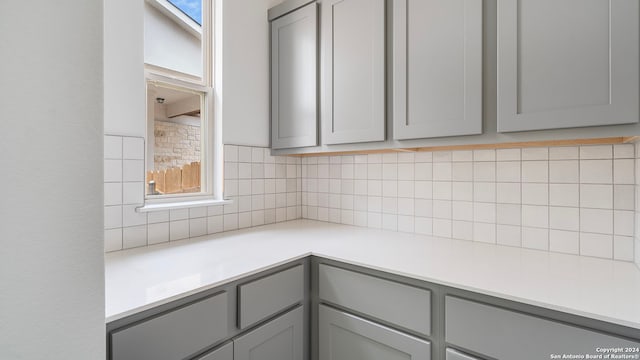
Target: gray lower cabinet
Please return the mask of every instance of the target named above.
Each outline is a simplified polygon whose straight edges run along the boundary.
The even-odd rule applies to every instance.
[[[304,318],[303,307],[300,306],[295,309],[245,334],[234,340],[234,360],[300,360],[304,358],[303,349],[303,334],[305,334],[304,325]]]
[[[385,0],[321,0],[322,76],[322,144],[340,144],[385,140]]]
[[[233,360],[234,358],[233,348],[233,344],[234,343],[230,342],[200,357],[195,360]]]
[[[497,36],[498,131],[502,132],[637,123],[640,117],[639,104],[640,91],[639,72],[639,22],[640,2],[635,0],[499,0],[497,4]]]
[[[536,317],[455,297],[447,296],[445,302],[445,339],[448,344],[496,359],[503,359],[536,360],[554,358],[550,355],[577,354],[601,355],[597,348],[625,348],[636,349],[640,346],[640,342],[637,342]],[[633,350],[626,355],[640,355],[640,351]]]
[[[339,311],[324,305],[319,305],[319,360],[431,360],[431,348],[429,342],[353,315]]]
[[[477,134],[482,132],[482,110],[483,0],[393,0],[393,138],[399,140]]]
[[[227,293],[224,292],[159,316],[111,333],[111,360],[172,360],[188,358],[228,336],[228,310]]]
[[[272,21],[271,26],[271,95],[272,149],[278,149],[311,146],[317,145],[317,17],[317,6],[314,2]]]

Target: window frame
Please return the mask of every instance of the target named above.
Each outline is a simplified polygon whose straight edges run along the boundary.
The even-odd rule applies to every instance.
[[[145,93],[150,84],[193,91],[204,94],[201,104],[201,191],[197,193],[189,193],[154,195],[147,195],[146,185],[147,162],[145,160],[145,178],[144,205],[137,210],[143,212],[161,210],[169,208],[181,208],[207,205],[211,203],[224,202],[219,171],[223,165],[217,163],[222,157],[218,153],[222,151],[221,138],[217,133],[221,127],[215,120],[215,94],[213,86],[214,62],[213,54],[214,46],[212,31],[214,27],[214,0],[202,0],[202,30],[201,34],[202,54],[202,78],[193,75],[151,64],[144,63]],[[165,0],[144,0],[157,8],[174,5]],[[147,131],[145,142],[154,141],[154,134]],[[150,155],[145,146],[145,159]],[[149,109],[147,103],[144,110],[148,114]],[[174,10],[185,16],[178,8]],[[144,117],[145,124],[148,120],[148,115]]]

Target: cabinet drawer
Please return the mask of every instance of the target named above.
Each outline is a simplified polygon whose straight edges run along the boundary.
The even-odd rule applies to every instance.
[[[278,313],[302,301],[304,297],[304,269],[301,264],[292,268],[238,286],[238,301],[239,305],[238,316],[238,327],[242,329]]]
[[[527,360],[548,359],[551,354],[592,354],[597,355],[596,348],[639,347],[640,343],[571,326],[560,323],[491,306],[447,296],[445,307],[445,316],[446,328],[445,332],[446,342],[497,359],[512,359]]]
[[[346,307],[380,320],[388,322],[424,335],[430,335],[431,325],[430,315],[431,311],[430,299],[431,295],[430,291],[403,284],[322,264],[319,267],[319,297],[334,304]]]
[[[319,360],[341,359],[358,360],[431,360],[430,342],[403,333],[353,315],[342,312],[320,304],[319,311]]]
[[[446,350],[446,360],[480,360],[480,359],[469,356],[470,355],[463,354],[455,350],[448,348]]]
[[[228,336],[228,317],[227,296],[225,292],[197,302],[122,330],[116,331],[111,334],[111,351],[113,360],[168,360],[183,359]]]

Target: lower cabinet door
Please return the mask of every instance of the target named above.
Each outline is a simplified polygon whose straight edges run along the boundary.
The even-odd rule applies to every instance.
[[[303,355],[303,338],[304,334],[303,307],[299,307],[241,336],[234,341],[234,360],[301,360],[305,358]]]
[[[319,360],[431,360],[430,342],[403,333],[376,323],[321,305],[319,309]]]
[[[195,360],[234,360],[233,347],[233,342],[228,342],[228,343],[202,356]]]
[[[463,354],[455,350],[448,348],[446,350],[446,360],[480,360],[480,359],[469,356],[470,355]]]

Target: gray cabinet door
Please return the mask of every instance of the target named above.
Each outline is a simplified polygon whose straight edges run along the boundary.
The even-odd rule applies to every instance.
[[[271,116],[272,126],[272,148],[277,149],[317,145],[317,5],[313,3],[273,21],[271,25],[271,66],[272,70],[271,89],[272,112]]]
[[[300,360],[304,358],[303,353],[303,336],[308,333],[304,330],[303,313],[303,307],[301,306],[247,333],[234,340],[234,360]]]
[[[480,360],[477,358],[475,358],[452,349],[448,348],[446,350],[446,360]]]
[[[639,120],[639,21],[640,2],[636,0],[499,0],[498,5],[498,131],[502,132],[635,123]]]
[[[425,341],[361,318],[336,310],[320,304],[319,311],[319,360],[326,360],[427,360],[431,359],[430,343]]]
[[[230,342],[210,352],[201,357],[197,358],[196,360],[234,360],[233,351],[233,344],[234,343]]]
[[[635,348],[640,347],[640,343],[604,334],[495,307],[458,298],[447,296],[445,304],[445,339],[447,343],[496,359],[509,359],[530,360],[549,359],[552,354],[582,354],[599,355],[597,348]],[[627,355],[640,355],[637,351],[629,351]]]
[[[385,137],[385,0],[323,0],[322,5],[322,42],[323,82],[322,143],[327,144],[337,144],[376,141],[382,141]]]
[[[398,140],[462,135],[478,134],[482,133],[482,0],[394,0],[393,5],[393,100],[394,108],[393,137]]]

